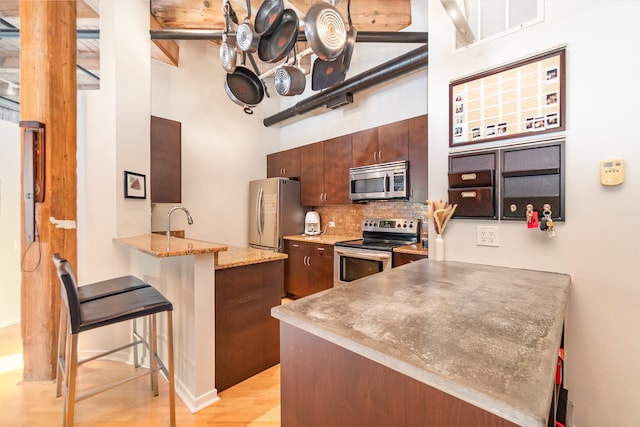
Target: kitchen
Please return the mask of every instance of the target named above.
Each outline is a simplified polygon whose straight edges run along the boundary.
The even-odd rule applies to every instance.
[[[576,3],[547,2],[547,22],[470,50],[450,55],[451,28],[439,4],[414,4],[414,25],[420,30],[426,28],[426,21],[420,24],[417,18],[429,16],[429,92],[426,77],[391,83],[388,90],[374,90],[355,100],[352,106],[294,122],[281,128],[264,128],[258,120],[250,119],[225,97],[221,85],[211,84],[211,73],[218,73],[215,48],[197,44],[183,46],[180,70],[153,64],[123,48],[104,52],[115,64],[128,63],[128,67],[106,69],[102,82],[105,92],[81,95],[81,103],[90,111],[104,114],[99,118],[89,114],[81,133],[90,142],[82,151],[90,173],[86,187],[80,187],[78,222],[86,224],[79,239],[79,265],[87,283],[126,268],[111,242],[111,238],[148,232],[148,204],[121,200],[116,194],[117,185],[101,187],[100,182],[120,183],[122,169],[144,171],[135,159],[145,159],[146,152],[130,142],[148,138],[148,125],[130,122],[128,115],[169,117],[187,123],[190,117],[203,117],[185,129],[184,141],[203,141],[185,146],[184,203],[191,210],[195,221],[192,227],[176,217],[175,227],[201,239],[243,246],[248,233],[235,231],[228,225],[244,223],[237,213],[248,211],[247,182],[264,177],[266,154],[423,114],[429,109],[429,197],[445,197],[448,140],[447,90],[450,80],[566,43],[569,47],[568,130],[567,165],[572,174],[567,184],[569,220],[557,226],[557,239],[550,241],[531,236],[516,223],[500,222],[500,249],[475,247],[475,221],[453,221],[447,231],[447,259],[571,273],[575,274],[568,324],[568,382],[576,408],[576,425],[606,425],[611,419],[630,426],[639,418],[630,396],[634,396],[634,386],[622,379],[639,376],[635,363],[639,348],[621,332],[638,320],[634,306],[638,294],[631,280],[638,272],[628,231],[635,229],[631,214],[639,207],[633,197],[628,210],[613,213],[615,220],[601,230],[592,215],[581,216],[579,212],[591,212],[594,202],[609,206],[625,204],[629,188],[637,184],[630,161],[626,183],[617,189],[602,189],[597,182],[597,164],[604,158],[617,156],[631,158],[635,148],[620,128],[593,124],[593,112],[586,108],[593,103],[579,88],[599,79],[591,64],[594,45],[607,62],[619,64],[618,70],[633,69],[637,64],[619,43],[627,37],[615,28],[606,35],[591,34],[585,21],[597,28],[603,20],[631,20],[636,7],[620,1],[618,5],[633,12],[619,16],[611,6],[593,2],[587,12]],[[385,60],[398,54],[389,46],[376,49],[375,56],[366,45],[358,45],[355,55],[368,57],[354,66],[354,74],[369,67],[380,56]],[[638,93],[637,82],[625,73],[622,79],[608,79],[608,93]],[[631,108],[598,111],[603,122],[632,121]],[[132,13],[123,6],[104,4],[104,20]],[[611,250],[601,250],[603,243],[593,244],[593,229],[606,242],[622,241],[622,246],[610,245]],[[147,49],[148,34],[138,33],[140,50]],[[256,113],[268,108],[281,100],[266,99]],[[128,93],[134,92],[141,96],[116,98],[115,89]],[[92,251],[99,251],[106,263],[94,261]],[[106,111],[105,103],[117,104],[116,113]],[[16,128],[7,128],[14,141],[19,137]],[[619,348],[628,350],[612,352],[604,348]],[[337,130],[326,123],[341,123]],[[147,18],[141,10],[140,25]],[[145,93],[150,74],[151,88]],[[593,366],[604,366],[594,374]],[[567,19],[578,10],[576,18]]]

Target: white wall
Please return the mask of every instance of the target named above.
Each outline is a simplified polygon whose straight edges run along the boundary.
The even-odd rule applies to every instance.
[[[575,402],[574,423],[581,427],[616,425],[634,427],[640,422],[640,408],[637,404],[640,380],[640,341],[636,332],[640,319],[640,292],[637,279],[640,275],[640,253],[636,247],[640,233],[635,214],[640,208],[637,195],[640,184],[638,138],[628,133],[637,116],[636,100],[640,94],[640,82],[637,78],[640,56],[632,52],[630,41],[640,37],[636,21],[640,13],[640,3],[627,1],[586,1],[548,0],[546,4],[546,18],[544,22],[511,35],[461,52],[452,52],[453,28],[439,1],[430,2],[429,135],[429,198],[447,198],[448,116],[448,84],[452,80],[566,44],[566,223],[556,223],[556,237],[550,240],[540,231],[527,229],[524,223],[463,220],[451,221],[446,233],[446,259],[570,273],[573,277],[566,335],[566,382],[570,398]],[[599,185],[599,161],[614,157],[626,159],[626,181],[621,187],[609,188]],[[474,244],[477,225],[499,225],[500,248],[479,247]]]
[[[0,243],[0,328],[16,323],[20,321],[20,284],[21,280],[20,267],[20,238],[21,234],[20,209],[21,198],[20,193],[20,130],[17,124],[0,120]]]
[[[183,212],[175,212],[172,216],[172,229],[184,229],[186,237],[247,247],[248,237],[248,184],[250,180],[264,178],[266,174],[266,154],[277,150],[278,130],[265,128],[262,123],[265,112],[273,111],[277,94],[271,90],[272,98],[267,98],[255,108],[253,115],[248,115],[226,95],[223,85],[226,74],[220,64],[217,44],[203,41],[181,41],[180,46],[180,62],[177,68],[154,62],[152,66],[152,115],[182,122],[182,205],[188,208],[194,219],[194,225],[188,226]],[[166,230],[166,213],[171,204],[158,204],[153,207],[153,231]]]

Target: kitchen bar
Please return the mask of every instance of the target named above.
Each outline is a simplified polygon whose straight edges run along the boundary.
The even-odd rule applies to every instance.
[[[454,262],[423,260],[313,295],[273,309],[271,314],[281,321],[282,427],[300,425],[302,419],[307,427],[326,425],[422,425],[455,426],[465,420],[493,422],[489,425],[545,427],[551,403],[558,351],[562,340],[564,319],[567,308],[570,279],[569,275]],[[435,410],[424,402],[412,406],[412,399],[437,398],[445,405]],[[359,366],[358,372],[349,372],[350,367]],[[420,424],[405,424],[408,418]]]

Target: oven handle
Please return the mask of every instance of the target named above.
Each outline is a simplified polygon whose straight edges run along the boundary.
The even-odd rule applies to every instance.
[[[389,259],[392,256],[389,254],[380,254],[380,255],[365,253],[349,251],[344,251],[339,249],[335,249],[335,252],[340,255],[347,256],[356,257],[358,258],[371,260],[380,261]]]

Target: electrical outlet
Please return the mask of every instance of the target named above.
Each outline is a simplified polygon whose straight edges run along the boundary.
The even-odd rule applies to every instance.
[[[486,246],[499,247],[499,228],[494,226],[477,226],[477,239],[476,244],[479,246]]]
[[[330,221],[328,224],[328,227],[335,227],[335,225],[336,225],[334,221]]]

